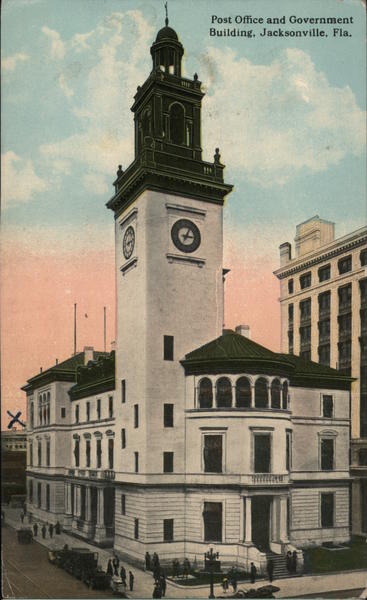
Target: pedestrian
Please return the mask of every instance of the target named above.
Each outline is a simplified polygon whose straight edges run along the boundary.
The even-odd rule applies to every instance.
[[[49,530],[49,535],[51,539],[53,537],[53,533],[54,527],[52,523],[50,523],[48,530]]]
[[[288,551],[286,557],[286,564],[288,572],[291,573],[292,569],[292,555],[291,551]]]
[[[42,530],[42,538],[45,539],[46,537],[46,526],[47,525],[43,524],[42,528],[41,532]]]
[[[222,582],[222,586],[224,594],[225,593],[228,591],[228,578],[225,576],[224,575]]]
[[[156,583],[153,590],[152,598],[156,599],[161,598],[162,598],[162,592],[160,586]]]
[[[231,576],[231,584],[233,588],[233,593],[236,593],[237,589],[237,575],[235,571],[233,569]]]
[[[190,562],[188,558],[186,558],[184,559],[183,568],[183,574],[185,579],[187,579],[191,568]]]
[[[56,535],[60,535],[61,531],[61,527],[59,522],[58,520],[55,526],[55,533]]]
[[[114,555],[112,561],[112,563],[114,571],[114,575],[117,576],[118,576],[119,563],[119,559],[117,555]]]
[[[269,558],[269,559],[267,563],[267,569],[269,581],[272,582],[273,580],[274,563],[272,559],[273,558]]]
[[[20,515],[21,522],[23,525],[25,515],[24,511],[22,511]]]
[[[134,576],[132,572],[130,570],[129,572],[129,587],[130,591],[133,591],[134,583]]]
[[[111,559],[108,560],[107,570],[107,574],[112,577],[113,575],[113,568]]]
[[[180,569],[180,564],[178,559],[173,559],[172,564],[173,576],[177,578],[179,577]]]
[[[251,562],[250,569],[251,583],[255,583],[256,579],[257,570],[256,567],[253,562]]]
[[[160,579],[160,585],[161,593],[161,597],[165,597],[166,591],[166,578],[164,572],[162,572]]]
[[[150,571],[151,569],[151,557],[148,551],[147,551],[145,555],[145,567],[146,571]]]
[[[35,537],[37,537],[38,530],[38,526],[37,523],[34,523],[33,528],[33,532]]]
[[[120,573],[120,577],[124,586],[126,587],[126,570],[122,564],[121,566]]]
[[[293,551],[292,558],[292,573],[296,574],[297,570],[297,552],[295,551]]]

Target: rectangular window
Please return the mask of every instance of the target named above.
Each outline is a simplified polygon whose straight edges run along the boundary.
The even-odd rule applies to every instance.
[[[46,440],[46,466],[50,466],[50,440]]]
[[[324,344],[318,348],[319,359],[319,363],[323,365],[330,366],[330,344]]]
[[[37,486],[37,498],[38,508],[41,508],[42,500],[42,487],[40,481]]]
[[[319,282],[322,282],[330,279],[330,264],[328,264],[318,269],[318,274]]]
[[[42,462],[42,446],[41,441],[38,441],[38,466],[41,466]]]
[[[204,542],[222,542],[222,502],[204,502],[204,509],[203,513],[204,525]]]
[[[331,395],[322,395],[322,416],[326,418],[332,418],[333,416],[333,396]]]
[[[174,460],[174,453],[172,452],[164,452],[163,455],[163,472],[166,473],[172,473],[174,469],[174,464],[173,466]]]
[[[101,399],[97,399],[97,420],[100,420],[101,418]]]
[[[87,402],[86,405],[86,420],[89,421],[90,419],[90,402]]]
[[[79,405],[76,405],[75,408],[75,422],[78,423],[79,423]]]
[[[330,291],[328,291],[323,293],[319,294],[318,298],[319,310],[319,315],[324,313],[328,314],[330,313],[330,309],[331,297]]]
[[[264,433],[254,434],[254,473],[267,473],[271,472],[271,438],[270,434]]]
[[[113,418],[113,396],[109,396],[108,400],[109,414],[109,418]]]
[[[76,439],[75,442],[74,448],[75,466],[78,467],[79,467],[80,463],[80,443],[78,439]]]
[[[46,510],[49,511],[50,509],[50,485],[48,484],[46,484]]]
[[[306,319],[310,319],[311,315],[311,298],[308,298],[300,302],[299,307],[300,305],[300,317],[301,321]]]
[[[292,441],[292,435],[290,431],[289,431],[287,432],[286,433],[286,470],[289,471],[291,470],[291,465],[292,461],[291,461]]]
[[[90,467],[91,448],[91,443],[89,439],[87,439],[86,442],[86,467]]]
[[[126,496],[127,495],[123,494],[121,496],[121,515],[125,515],[126,513]]]
[[[164,335],[164,360],[171,361],[175,360],[174,359],[174,336]]]
[[[29,460],[30,466],[33,466],[33,444],[34,443],[30,442],[29,447]]]
[[[136,404],[134,406],[134,428],[138,428],[139,426],[139,406],[140,405]]]
[[[66,409],[67,408],[63,407],[61,409],[61,418],[65,418],[66,416]]]
[[[288,280],[288,292],[289,294],[293,294],[294,290],[294,283],[293,279],[289,279],[291,280]]]
[[[367,266],[367,249],[365,249],[360,252],[360,262],[361,266]]]
[[[136,518],[134,520],[134,537],[136,540],[139,539],[139,520],[140,519]]]
[[[293,326],[294,314],[294,306],[293,304],[289,304],[288,307],[288,316],[289,326]]]
[[[96,458],[97,468],[101,468],[102,460],[102,452],[101,439],[97,439],[96,444]]]
[[[172,404],[164,404],[164,427],[173,427],[174,425],[173,421],[174,405]]]
[[[164,542],[170,542],[174,540],[174,520],[172,519],[164,519],[163,522],[163,538]]]
[[[321,526],[325,528],[329,528],[334,526],[334,493],[321,493]]]
[[[204,472],[222,473],[222,458],[223,450],[222,446],[223,436],[221,435],[204,435],[204,447],[203,451],[204,465]]]
[[[321,470],[325,470],[329,471],[334,469],[334,438],[321,438]]]
[[[126,430],[127,429],[123,428],[121,430],[121,448],[124,449],[126,448]]]
[[[300,288],[303,289],[307,288],[311,286],[311,272],[308,272],[300,276]]]
[[[138,452],[134,452],[135,462],[135,472],[138,473],[139,471],[139,454]]]
[[[109,438],[108,441],[108,461],[109,469],[113,469],[114,467],[114,440],[111,438]]]
[[[352,269],[352,256],[348,256],[348,257],[343,258],[338,261],[338,268],[339,274],[343,274],[351,271]]]
[[[351,284],[348,284],[348,285],[338,288],[339,306],[339,311],[347,309],[351,307],[352,295],[352,289]]]
[[[124,379],[122,380],[121,381],[121,402],[124,403],[126,402],[126,380]]]

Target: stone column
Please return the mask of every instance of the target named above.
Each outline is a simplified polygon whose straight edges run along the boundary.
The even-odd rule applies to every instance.
[[[273,496],[271,504],[271,541],[275,542],[279,542],[279,522],[280,506],[279,497]]]
[[[281,496],[279,503],[279,538],[280,542],[288,542],[287,521],[287,496]]]
[[[66,482],[64,486],[64,505],[65,503],[64,517],[63,528],[67,530],[71,529],[72,516],[71,501],[71,484],[70,482]]]
[[[100,486],[97,490],[97,521],[95,529],[95,539],[98,543],[106,539],[106,530],[104,522],[104,488]]]
[[[245,518],[245,543],[251,544],[252,542],[252,515],[251,511],[252,499],[251,497],[246,497],[245,506],[246,515]]]
[[[251,385],[251,408],[254,408],[255,406],[255,387],[252,383]]]

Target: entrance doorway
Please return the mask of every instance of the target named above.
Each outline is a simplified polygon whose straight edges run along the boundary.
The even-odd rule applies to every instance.
[[[272,496],[253,496],[251,505],[252,529],[252,542],[260,551],[267,552],[270,548],[269,544],[270,540],[270,511],[272,500]]]

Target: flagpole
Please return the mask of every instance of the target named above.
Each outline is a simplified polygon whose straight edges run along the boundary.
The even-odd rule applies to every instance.
[[[76,353],[76,313],[77,305],[78,304],[74,303],[74,356]]]
[[[104,352],[106,352],[106,307],[104,307]]]

